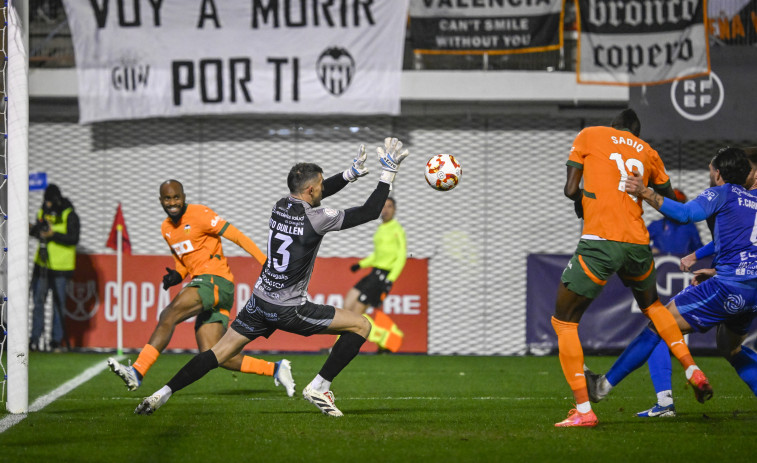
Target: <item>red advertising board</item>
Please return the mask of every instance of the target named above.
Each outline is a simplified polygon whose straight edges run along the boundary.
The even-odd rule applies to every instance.
[[[95,348],[115,348],[117,343],[117,291],[115,255],[91,255],[79,254],[77,261],[77,269],[68,290],[66,314],[66,332],[72,347]],[[173,268],[173,259],[169,256],[124,255],[123,284],[124,300],[123,323],[123,347],[127,349],[140,348],[146,344],[157,323],[160,312],[180,290],[181,286],[162,290],[162,278],[166,267]],[[390,316],[404,333],[404,341],[399,352],[427,353],[427,290],[428,286],[427,259],[408,259],[405,269],[384,302],[382,310]],[[313,275],[308,289],[311,301],[342,307],[344,295],[368,270],[352,274],[348,268],[358,259],[350,258],[317,258]],[[269,339],[260,338],[249,344],[245,349],[264,351],[318,351],[334,344],[335,336],[318,336],[304,337],[277,330]],[[251,257],[228,257],[229,264],[235,277],[235,305],[232,311],[232,320],[250,296],[252,288],[260,272],[260,265]],[[167,349],[196,349],[193,318],[178,325]],[[376,351],[376,345],[367,342],[362,351]]]

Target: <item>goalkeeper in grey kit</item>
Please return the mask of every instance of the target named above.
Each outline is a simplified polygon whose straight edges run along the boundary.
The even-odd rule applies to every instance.
[[[328,305],[315,304],[307,300],[307,290],[319,246],[326,233],[355,227],[378,218],[383,207],[400,164],[410,153],[397,138],[386,138],[383,147],[378,147],[377,151],[382,170],[377,186],[363,205],[343,210],[320,207],[321,200],[338,192],[348,184],[367,174],[365,146],[361,145],[350,168],[324,180],[321,167],[312,163],[298,163],[290,170],[287,180],[290,194],[275,203],[269,223],[268,257],[250,298],[222,339],[209,350],[194,357],[162,388],[142,401],[134,413],[150,414],[167,402],[171,395],[202,377],[208,372],[240,352],[248,343],[261,336],[268,337],[278,329],[304,336],[319,334],[340,335],[320,371],[303,391],[303,397],[328,416],[343,416],[342,412],[335,406],[331,383],[358,353],[372,329],[368,320],[358,314]]]

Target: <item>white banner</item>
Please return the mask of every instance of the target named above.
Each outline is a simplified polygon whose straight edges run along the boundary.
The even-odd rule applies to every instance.
[[[633,85],[658,84],[709,73],[708,38],[706,28],[705,0],[681,0],[673,2],[649,1],[579,0],[579,47],[577,61],[577,79],[579,83]]]
[[[205,114],[253,113],[304,114],[400,114],[400,84],[408,0],[356,0],[350,1],[296,0],[160,0],[64,0],[74,43],[79,84],[80,122]]]

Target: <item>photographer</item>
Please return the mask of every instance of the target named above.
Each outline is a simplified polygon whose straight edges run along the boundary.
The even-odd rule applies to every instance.
[[[66,287],[74,272],[76,261],[76,246],[79,240],[80,223],[72,203],[61,195],[60,189],[51,183],[45,190],[43,204],[36,216],[36,222],[30,225],[30,235],[39,240],[32,277],[31,285],[34,306],[30,350],[59,350],[64,337],[63,316],[66,300]],[[45,301],[51,288],[53,293],[53,315],[52,338],[48,346],[42,338],[45,324]]]

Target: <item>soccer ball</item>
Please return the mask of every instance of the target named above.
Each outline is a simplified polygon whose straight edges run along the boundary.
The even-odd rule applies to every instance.
[[[460,164],[453,155],[447,154],[438,154],[431,157],[426,164],[425,169],[425,178],[428,184],[433,188],[440,191],[445,191],[450,190],[456,187],[460,181],[462,173],[462,169]]]

